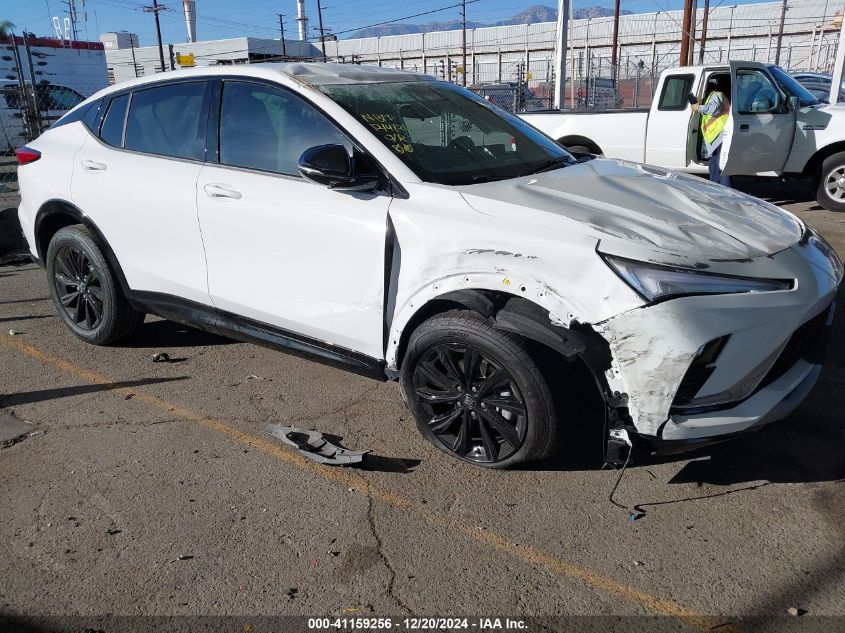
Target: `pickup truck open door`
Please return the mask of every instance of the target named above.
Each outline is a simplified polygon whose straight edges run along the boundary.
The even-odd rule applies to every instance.
[[[772,176],[782,173],[791,151],[795,133],[795,112],[788,107],[787,97],[782,92],[764,64],[747,61],[731,61],[731,114],[725,131],[720,159],[720,165],[725,175],[749,175]]]

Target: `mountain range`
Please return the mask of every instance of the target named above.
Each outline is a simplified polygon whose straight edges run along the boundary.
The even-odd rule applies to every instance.
[[[361,38],[443,31],[462,29],[462,23],[458,20],[431,22],[420,24],[399,23],[368,27],[357,31],[348,36],[351,38]],[[467,29],[478,28],[493,26],[500,26],[517,25],[544,22],[553,22],[557,20],[557,8],[541,5],[534,5],[516,14],[508,19],[492,23],[485,23],[467,20]],[[613,9],[595,6],[573,10],[573,19],[582,19],[613,16]],[[631,11],[623,10],[623,14],[631,14]]]

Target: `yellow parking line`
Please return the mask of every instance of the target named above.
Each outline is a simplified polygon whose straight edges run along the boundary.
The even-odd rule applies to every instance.
[[[465,524],[447,515],[433,511],[424,505],[385,489],[375,486],[353,471],[328,467],[315,463],[296,452],[284,448],[276,442],[241,431],[221,421],[184,408],[134,388],[119,387],[112,390],[123,395],[134,394],[134,399],[227,436],[237,442],[251,447],[328,480],[340,483],[357,493],[413,513],[432,525],[460,533],[470,539],[533,565],[542,566],[563,577],[580,580],[592,588],[639,605],[658,615],[676,617],[702,630],[710,630],[724,621],[719,618],[687,609],[670,600],[663,599],[578,565],[570,563],[526,545],[517,544],[493,532]],[[58,357],[53,356],[10,336],[0,334],[0,344],[88,382],[106,386],[114,384],[114,380],[102,374],[85,369]],[[732,626],[719,626],[720,632],[736,631]]]

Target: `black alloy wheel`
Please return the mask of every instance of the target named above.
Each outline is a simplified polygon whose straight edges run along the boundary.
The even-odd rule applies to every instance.
[[[102,273],[82,250],[73,246],[66,245],[57,250],[54,268],[53,283],[63,310],[70,321],[84,331],[93,331],[102,323],[104,308],[104,295],[101,278]]]
[[[500,361],[471,344],[455,343],[438,343],[424,352],[417,363],[413,377],[413,390],[419,409],[428,416],[427,424],[438,443],[448,451],[463,459],[481,463],[494,463],[503,461],[518,451],[525,438],[528,421],[526,405],[516,382]]]
[[[50,240],[45,259],[48,286],[53,303],[61,319],[76,336],[89,343],[99,345],[109,345],[127,337],[143,323],[145,314],[133,308],[122,292],[117,274],[105,255],[103,246],[89,229],[78,224],[60,228]]]

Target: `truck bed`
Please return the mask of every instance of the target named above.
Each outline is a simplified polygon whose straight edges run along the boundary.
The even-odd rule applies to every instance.
[[[593,152],[600,153],[617,158],[639,162],[643,162],[645,158],[646,131],[649,114],[649,109],[596,110],[574,111],[548,110],[519,114],[522,119],[568,147],[582,146]]]

